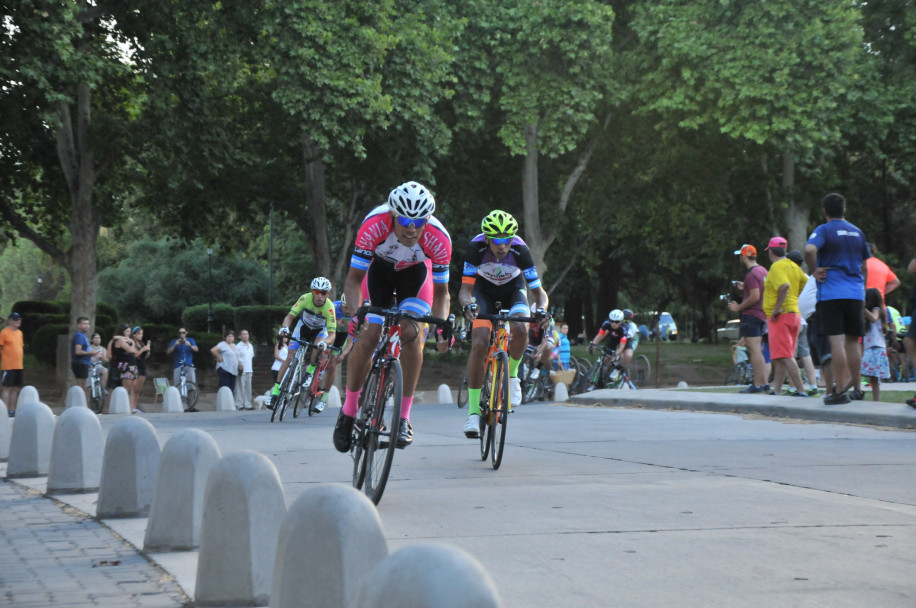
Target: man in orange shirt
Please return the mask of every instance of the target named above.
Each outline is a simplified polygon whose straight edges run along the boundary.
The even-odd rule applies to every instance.
[[[867,275],[866,289],[871,288],[876,288],[881,292],[882,300],[886,302],[886,295],[890,293],[900,286],[901,282],[894,272],[882,261],[876,257],[878,250],[874,243],[868,243],[873,257],[866,259]]]
[[[22,332],[20,328],[22,320],[20,313],[13,312],[9,317],[7,327],[0,331],[0,385],[2,385],[2,400],[6,406],[9,417],[14,417],[16,405],[23,380],[24,341]]]

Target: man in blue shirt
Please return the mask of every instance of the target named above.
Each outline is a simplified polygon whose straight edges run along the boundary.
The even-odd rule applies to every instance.
[[[89,396],[88,393],[87,381],[92,363],[94,358],[100,356],[99,353],[92,353],[89,349],[89,341],[87,334],[90,328],[90,320],[86,317],[79,317],[77,320],[77,329],[72,336],[70,345],[71,357],[71,369],[76,380],[76,385],[80,386],[87,394],[87,401]]]
[[[824,197],[822,205],[826,223],[817,227],[809,238],[805,247],[805,260],[812,275],[817,281],[817,306],[821,332],[828,337],[832,353],[835,388],[828,387],[824,403],[828,405],[846,403],[851,399],[862,399],[864,394],[859,388],[861,357],[858,341],[865,333],[864,304],[867,270],[865,262],[871,255],[864,233],[857,227],[845,220],[846,201],[843,196],[833,193]],[[853,389],[850,395],[844,394],[849,388]]]
[[[186,369],[186,378],[188,382],[196,383],[196,377],[195,370],[193,366],[193,354],[199,350],[195,340],[189,337],[186,328],[183,327],[179,329],[178,338],[172,340],[168,346],[167,353],[173,355],[173,386],[177,386],[180,381],[180,368],[183,361],[188,367]]]

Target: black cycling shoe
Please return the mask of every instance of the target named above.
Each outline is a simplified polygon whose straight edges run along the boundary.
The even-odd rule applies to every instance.
[[[403,449],[411,444],[413,440],[413,434],[412,427],[407,419],[401,418],[400,423],[396,447],[399,449]]]
[[[335,448],[341,453],[345,453],[349,451],[352,443],[352,434],[355,418],[346,415],[341,411],[338,417],[333,434],[333,440]]]

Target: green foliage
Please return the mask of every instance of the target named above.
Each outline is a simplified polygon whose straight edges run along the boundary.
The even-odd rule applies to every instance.
[[[189,332],[193,331],[198,333],[205,332],[208,327],[208,323],[209,305],[203,304],[185,308],[181,316],[182,324],[187,328]],[[214,334],[222,336],[223,330],[235,329],[235,309],[231,304],[220,302],[212,305],[213,320],[212,325]]]
[[[69,324],[65,322],[63,323],[51,323],[43,324],[31,334],[26,334],[27,349],[37,360],[43,364],[51,366],[56,365],[57,342],[57,337],[61,335],[68,335]]]
[[[248,329],[252,343],[271,344],[274,340],[281,322],[289,310],[290,306],[243,306],[235,309],[234,327],[238,333],[243,329]]]

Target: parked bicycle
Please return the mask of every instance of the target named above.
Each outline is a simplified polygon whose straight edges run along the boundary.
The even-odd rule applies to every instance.
[[[395,451],[398,446],[397,436],[399,428],[403,391],[403,376],[400,361],[400,321],[407,319],[420,323],[430,323],[444,326],[447,342],[451,334],[451,321],[430,316],[418,316],[404,310],[367,306],[361,306],[357,312],[357,317],[362,320],[367,313],[383,316],[381,337],[372,357],[371,368],[362,388],[357,414],[353,427],[350,453],[353,459],[352,486],[358,490],[362,490],[373,503],[378,504],[386,486]]]
[[[186,368],[193,368],[193,366],[181,361],[179,369],[179,378],[178,387],[183,407],[186,412],[197,412],[196,406],[199,396],[199,392],[196,384],[188,380]]]
[[[290,336],[290,341],[299,344],[298,348],[280,383],[279,394],[273,397],[271,401],[272,408],[271,423],[277,420],[282,421],[288,408],[292,407],[294,417],[298,417],[301,397],[310,390],[315,373],[310,378],[306,373],[307,362],[311,360],[312,350],[320,350],[318,346],[311,342]],[[311,395],[309,395],[309,414],[312,415]]]
[[[727,385],[748,385],[753,383],[753,370],[752,365],[748,362],[742,362],[735,364],[726,377],[724,384]]]
[[[293,402],[293,414],[294,418],[298,417],[300,411],[308,402],[308,415],[311,416],[324,410],[324,402],[325,392],[320,389],[321,381],[330,362],[331,356],[341,353],[341,348],[329,345],[319,356],[318,366],[313,374],[307,374],[301,385],[302,390],[297,393]]]
[[[101,361],[95,361],[91,367],[88,380],[89,384],[90,406],[93,411],[98,414],[101,413],[104,406],[107,391],[101,380],[101,373],[104,367]]]
[[[479,313],[478,319],[491,321],[494,329],[490,333],[490,344],[485,366],[484,383],[481,392],[479,434],[481,460],[486,460],[489,454],[493,469],[498,469],[501,463],[506,435],[508,416],[512,411],[509,390],[509,364],[508,351],[510,322],[540,322],[540,319],[533,317],[509,317],[509,310],[501,310],[498,314]],[[500,307],[501,303],[497,301],[496,308]]]

